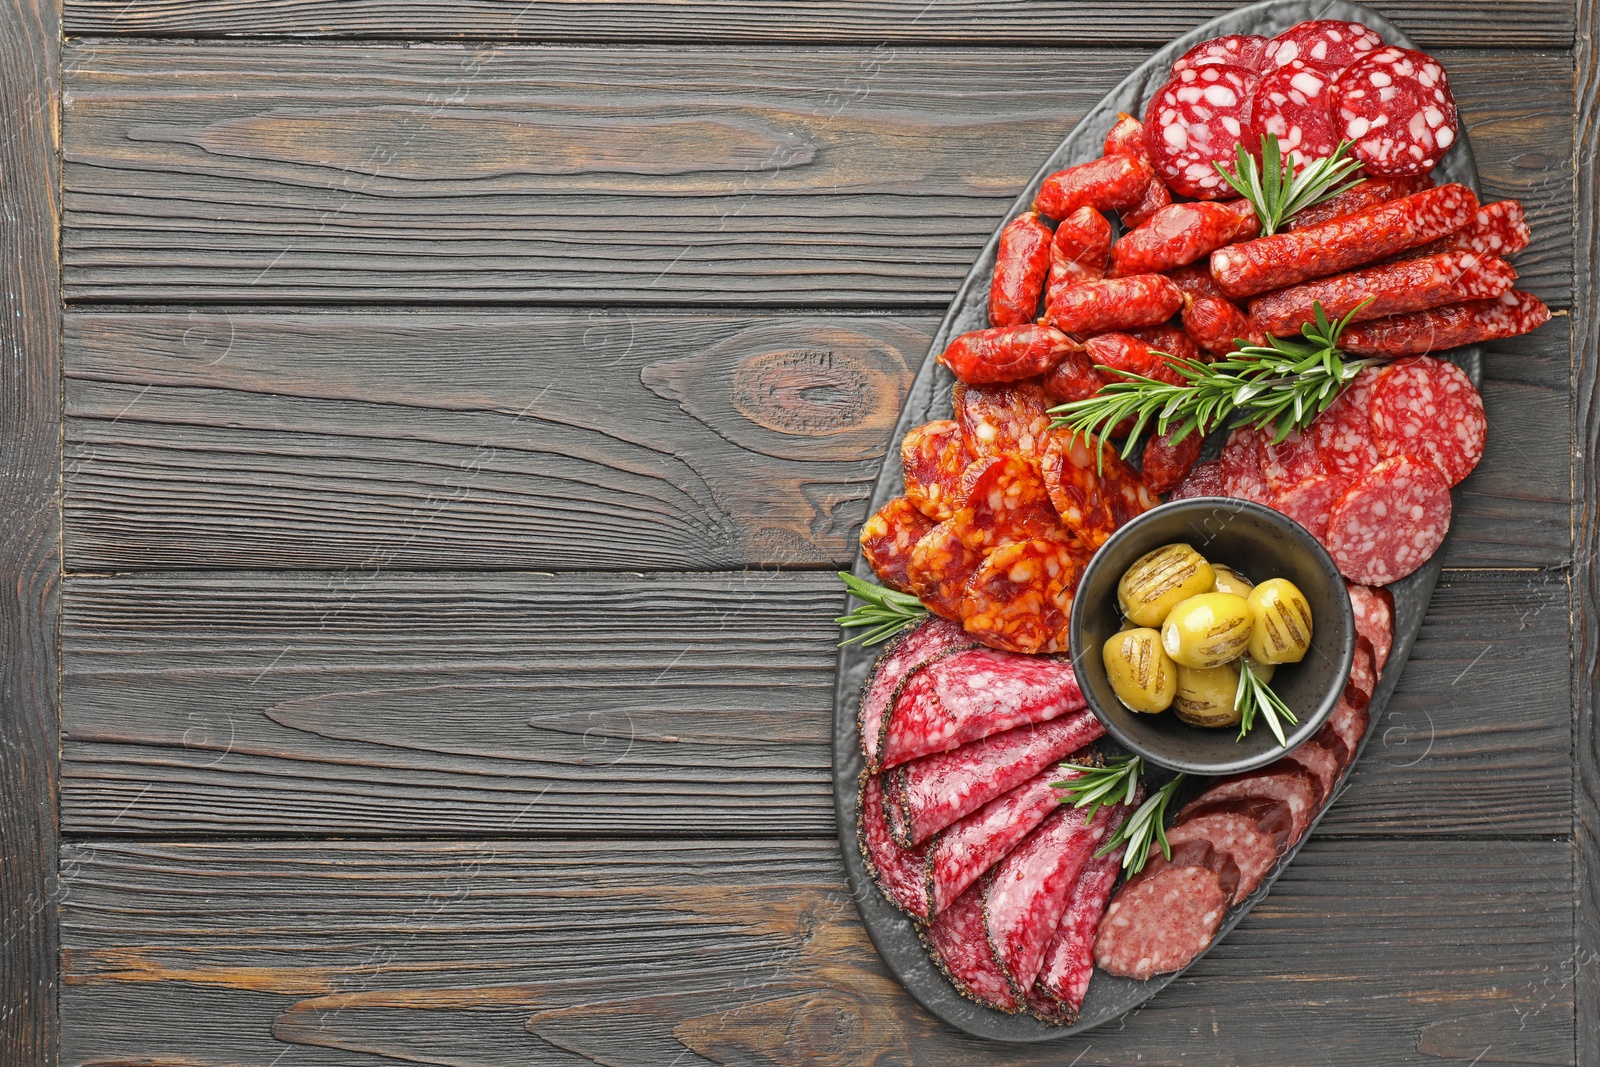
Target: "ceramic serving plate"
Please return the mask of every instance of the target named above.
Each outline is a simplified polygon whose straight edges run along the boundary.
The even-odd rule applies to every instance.
[[[861,690],[881,647],[847,646],[839,652],[834,720],[834,795],[843,860],[862,921],[888,968],[922,1006],[948,1024],[975,1036],[1009,1042],[1037,1042],[1078,1034],[1117,1018],[1150,999],[1178,975],[1167,974],[1142,982],[1095,973],[1076,1026],[1048,1026],[1028,1016],[999,1013],[961,997],[941,974],[919,941],[915,923],[879,894],[856,845],[856,784],[863,764],[855,723]],[[1009,209],[995,220],[996,229],[959,290],[910,389],[892,439],[895,445],[910,427],[950,415],[952,377],[934,361],[952,337],[987,325],[986,301],[1000,227],[1030,206],[1041,180],[1050,173],[1100,156],[1104,136],[1120,111],[1142,116],[1147,99],[1166,81],[1173,61],[1201,40],[1232,33],[1273,36],[1303,19],[1335,18],[1361,22],[1378,31],[1388,43],[1416,47],[1396,26],[1364,7],[1342,1],[1270,0],[1226,14],[1176,39],[1127,76],[1084,116]],[[1373,695],[1368,740],[1376,730],[1419,629],[1442,567],[1443,549],[1418,571],[1389,587],[1395,600],[1395,632],[1392,653]],[[1464,183],[1476,191],[1479,184],[1466,130],[1435,173],[1439,179]],[[868,514],[904,491],[897,447],[891,447],[871,497]],[[1230,910],[1217,937],[1220,942],[1266,893],[1314,830],[1277,864],[1256,892]],[[1481,352],[1473,346],[1450,354],[1476,383],[1480,379]],[[871,569],[858,558],[854,572],[872,581]],[[1208,443],[1208,456],[1221,447],[1216,437]],[[1116,752],[1116,744],[1103,739],[1101,749]]]

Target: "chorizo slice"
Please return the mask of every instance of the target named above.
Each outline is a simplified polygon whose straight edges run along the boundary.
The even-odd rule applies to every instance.
[[[910,592],[907,568],[911,553],[918,541],[934,527],[935,523],[920,511],[908,497],[902,496],[890,501],[864,523],[859,539],[863,554],[880,580],[888,587],[903,592]]]
[[[1239,65],[1214,64],[1179,70],[1151,99],[1144,118],[1146,142],[1156,175],[1175,193],[1198,200],[1230,199],[1234,192],[1215,165],[1235,163],[1236,147],[1246,135],[1250,99],[1259,78],[1255,72]]]
[[[940,523],[921,538],[914,547],[907,563],[907,591],[916,596],[932,612],[946,619],[959,620],[961,602],[968,581],[983,560],[983,552],[968,546],[953,520]]]
[[[971,464],[963,476],[960,493],[963,504],[952,521],[957,533],[971,548],[984,553],[1003,545],[1045,536],[1067,536],[1055,511],[1039,465],[1033,461],[1009,455],[983,458]]]
[[[953,392],[953,408],[967,451],[974,458],[1002,455],[1013,455],[1028,458],[1036,457],[1043,449],[1050,425],[1049,400],[1040,384],[1031,380],[987,385],[966,385],[958,383]]]
[[[1067,652],[1071,603],[1088,557],[1074,544],[1060,538],[1037,538],[1004,544],[991,552],[970,579],[960,607],[962,623],[967,632],[992,647],[1020,653]]]
[[[911,429],[902,440],[901,453],[906,495],[924,514],[938,522],[950,519],[962,501],[959,494],[961,478],[971,460],[957,421],[948,419],[933,421]]]

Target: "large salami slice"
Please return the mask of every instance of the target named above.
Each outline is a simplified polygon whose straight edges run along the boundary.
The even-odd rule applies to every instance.
[[[930,917],[944,910],[984,873],[1007,856],[1046,817],[1062,808],[1061,795],[1054,784],[1072,776],[1069,768],[1049,767],[1005,794],[980,807],[940,833],[927,845]]]
[[[1299,23],[1273,38],[1264,46],[1261,63],[1265,70],[1299,61],[1330,71],[1337,71],[1355,60],[1383,46],[1383,40],[1377,33],[1361,23],[1338,20],[1312,20]]]
[[[911,761],[884,772],[888,816],[893,837],[905,847],[920,843],[951,824],[1103,735],[1103,727],[1093,715],[1082,711],[1038,724],[1026,724],[943,753]]]
[[[1174,62],[1171,69],[1176,74],[1192,67],[1221,64],[1242,67],[1253,71],[1259,68],[1268,39],[1259,35],[1244,35],[1230,34],[1206,40],[1195,46]]]
[[[1351,153],[1371,174],[1385,176],[1424,174],[1433,169],[1456,139],[1458,124],[1456,108],[1443,67],[1425,53],[1391,46],[1377,49],[1351,63],[1339,73],[1329,94],[1329,105],[1339,138],[1354,142]]]
[[[1048,432],[1051,418],[1048,412],[1049,401],[1039,385],[1029,380],[1001,384],[975,385],[957,384],[952,395],[954,411],[968,452],[975,457],[1010,454],[1028,458],[1036,457],[1043,446],[1043,437]]]
[[[859,539],[864,556],[884,585],[900,591],[908,591],[910,587],[907,571],[910,556],[917,542],[935,526],[934,521],[919,511],[909,498],[902,496],[892,500],[864,523]]]
[[[1205,842],[1194,842],[1173,849],[1170,861],[1156,852],[1139,873],[1129,880],[1112,900],[1101,922],[1094,946],[1095,963],[1109,974],[1141,980],[1185,966],[1209,946],[1217,932],[1239,880],[1239,870],[1230,858],[1220,855]]]
[[[1341,761],[1338,753],[1308,739],[1296,747],[1279,760],[1263,769],[1268,773],[1276,773],[1284,771],[1302,771],[1315,789],[1315,805],[1319,808],[1330,799],[1341,769]]]
[[[1044,537],[1005,544],[993,550],[970,578],[960,606],[963,627],[990,647],[1023,653],[1065,653],[1068,649],[1071,602],[1089,555],[1065,537]]]
[[[960,503],[959,490],[961,478],[970,460],[958,423],[951,419],[933,421],[909,430],[902,440],[901,453],[907,497],[925,514],[936,522],[943,522],[951,518]]]
[[[1325,545],[1345,578],[1366,585],[1386,585],[1413,572],[1439,548],[1449,527],[1451,512],[1450,488],[1444,476],[1431,462],[1408,454],[1387,458],[1371,471],[1357,479],[1331,511]]]
[[[925,755],[942,752],[1023,724],[1042,722],[1086,706],[1069,662],[1051,658],[1019,655],[987,648],[962,650],[936,660],[913,672],[906,680],[880,727],[879,768],[888,768]]]
[[[1293,430],[1281,441],[1265,440],[1262,445],[1260,467],[1269,488],[1276,493],[1293,487],[1308,478],[1329,472],[1313,437],[1307,432]]]
[[[1358,374],[1335,401],[1313,421],[1309,432],[1329,472],[1352,478],[1364,475],[1382,459],[1372,438],[1370,420],[1370,402],[1372,385],[1381,372],[1381,368],[1367,367]]]
[[[1274,494],[1272,504],[1274,508],[1298,523],[1319,540],[1325,536],[1333,507],[1348,489],[1353,479],[1343,475],[1325,474],[1310,477]]]
[[[1551,318],[1551,311],[1538,297],[1512,288],[1495,299],[1474,301],[1394,316],[1351,326],[1340,337],[1340,347],[1350,354],[1365,356],[1397,356],[1422,354],[1530,333]]]
[[[1004,1012],[1015,1013],[1021,1006],[990,948],[984,918],[983,887],[986,877],[966,890],[928,926],[919,929],[919,935],[936,964],[960,994],[982,1005]]]
[[[1341,698],[1336,704],[1324,728],[1334,736],[1343,747],[1344,753],[1343,763],[1346,767],[1354,758],[1370,724],[1370,714],[1366,704],[1354,702]]]
[[[1373,385],[1371,401],[1372,436],[1379,452],[1385,457],[1412,455],[1430,460],[1454,486],[1466,477],[1481,459],[1486,442],[1487,421],[1481,396],[1465,373],[1448,361],[1422,356],[1390,364]]]
[[[1329,71],[1295,59],[1262,75],[1251,99],[1250,126],[1246,144],[1254,149],[1268,132],[1277,137],[1281,152],[1292,157],[1298,169],[1316,160],[1331,157],[1338,147],[1339,139],[1328,113],[1328,91],[1333,77]]]
[[[1246,132],[1249,99],[1258,76],[1246,67],[1212,64],[1180,70],[1151,100],[1144,119],[1146,142],[1157,175],[1176,193],[1205,201],[1233,196],[1233,191],[1217,170],[1215,164],[1233,164],[1236,146]]]
[[[881,652],[863,689],[857,720],[866,765],[876,765],[877,750],[884,713],[888,710],[906,677],[919,667],[936,657],[959,649],[976,647],[977,642],[966,634],[959,625],[937,618],[929,618],[891,640]]]
[[[1347,581],[1346,586],[1351,600],[1357,633],[1371,644],[1375,670],[1381,672],[1387,661],[1392,646],[1394,611],[1392,593]]]

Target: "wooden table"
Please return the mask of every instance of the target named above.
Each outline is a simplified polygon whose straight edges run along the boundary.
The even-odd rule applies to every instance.
[[[905,387],[955,286],[1018,189],[1086,107],[1164,39],[1224,10],[1220,3],[667,2],[95,0],[6,0],[0,29],[3,475],[0,479],[0,829],[4,932],[0,1062],[179,1067],[411,1064],[1191,1064],[1600,1064],[1597,531],[1596,165],[1600,151],[1596,0],[1406,1],[1382,9],[1447,62],[1490,194],[1523,198],[1537,232],[1522,284],[1572,315],[1487,354],[1488,457],[1466,485],[1432,610],[1384,725],[1342,800],[1265,903],[1191,973],[1122,1023],[1050,1048],[987,1046],[937,1025],[888,978],[860,927],[837,857],[827,768],[838,583]]]

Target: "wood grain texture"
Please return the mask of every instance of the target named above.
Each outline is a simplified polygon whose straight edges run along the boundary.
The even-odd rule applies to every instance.
[[[58,686],[57,635],[59,605],[60,341],[59,265],[57,256],[59,149],[57,110],[60,15],[55,4],[34,0],[0,1],[0,131],[0,402],[0,745],[0,1040],[0,1064],[52,1065],[57,1062],[57,884]]]
[[[72,313],[67,318],[65,558],[69,569],[95,572],[179,568],[486,568],[582,570],[848,566],[857,554],[856,532],[907,387],[938,322],[930,315],[710,316],[598,310],[536,313]],[[1570,442],[1550,424],[1568,419],[1569,358],[1565,326],[1558,322],[1537,334],[1490,347],[1484,389],[1491,427],[1486,459],[1465,485],[1446,555],[1447,566],[1556,566],[1570,559]]]
[[[1440,841],[1420,857],[1403,844],[1313,840],[1263,905],[1187,976],[1123,1022],[1066,1043],[999,1048],[951,1032],[920,1012],[884,972],[857,919],[831,842],[650,842],[198,843],[102,842],[69,845],[62,854],[69,890],[63,911],[65,1063],[98,1064],[342,1065],[400,1062],[476,1067],[505,1064],[972,1064],[1056,1064],[1353,1065],[1409,1063],[1568,1064],[1574,1026],[1571,990],[1549,982],[1571,947],[1571,842]]]
[[[352,571],[325,575],[230,573],[70,579],[64,615],[64,826],[75,834],[468,835],[677,834],[832,835],[829,766],[838,582],[828,574],[596,575],[408,575]],[[1390,720],[1323,828],[1328,835],[1565,835],[1571,831],[1565,575],[1454,573],[1441,585],[1389,712]],[[1518,693],[1515,715],[1507,712],[1507,691]]]
[[[943,308],[1021,187],[1083,112],[1142,58],[1135,49],[755,49],[611,48],[131,43],[91,40],[70,46],[66,128],[64,279],[69,299],[169,303],[529,302]],[[1572,67],[1565,54],[1442,51],[1490,195],[1526,198],[1537,242],[1519,261],[1525,286],[1563,307],[1570,296]],[[1507,66],[1514,63],[1518,93],[1505,92]]]
[[[964,0],[833,0],[827,3],[757,3],[750,0],[631,0],[627,3],[570,2],[527,4],[474,0],[435,0],[425,5],[384,0],[279,0],[270,4],[223,0],[70,0],[66,5],[67,31],[74,34],[156,36],[278,35],[421,39],[681,41],[696,44],[714,40],[787,44],[796,42],[1063,45],[1118,42],[1159,44],[1237,6],[1226,3],[1145,2],[1122,5],[1099,2],[1063,4],[1033,0],[996,4]],[[1377,7],[1424,46],[1571,47],[1574,31],[1572,5],[1550,0],[1519,0],[1490,7],[1467,7],[1438,0],[1416,0]]]

